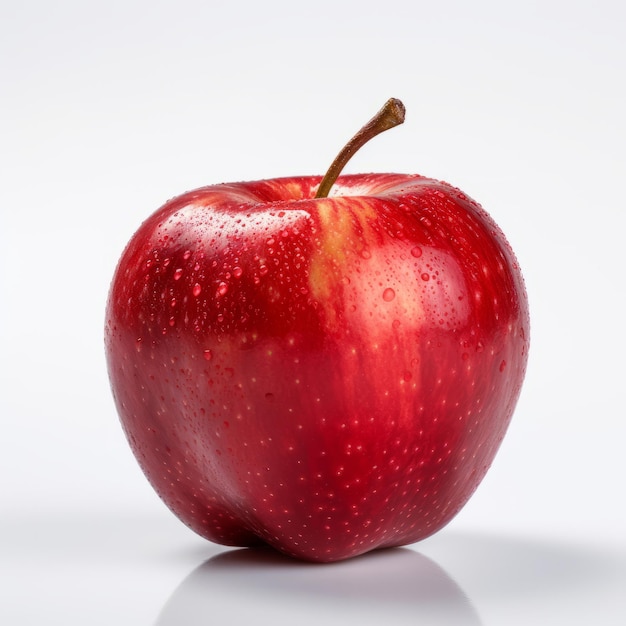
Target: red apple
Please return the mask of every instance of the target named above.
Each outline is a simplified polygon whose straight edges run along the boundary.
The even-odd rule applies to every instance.
[[[172,511],[192,529],[213,542],[241,546],[268,544],[288,555],[314,561],[336,561],[382,547],[412,543],[433,534],[456,515],[483,479],[505,434],[522,385],[528,354],[529,318],[524,284],[515,257],[498,226],[476,202],[446,183],[414,174],[343,175],[333,183],[315,176],[207,186],[170,200],[140,226],[125,250],[113,278],[106,314],[106,351],[114,398],[130,445],[149,481]],[[321,186],[332,187],[330,197],[314,197]]]

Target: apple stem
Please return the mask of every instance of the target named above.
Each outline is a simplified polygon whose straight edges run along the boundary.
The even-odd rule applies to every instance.
[[[355,134],[339,153],[329,168],[322,180],[317,191],[315,198],[323,198],[327,197],[334,183],[347,163],[362,146],[375,136],[404,122],[405,116],[405,107],[401,101],[395,98],[390,98],[379,112],[364,126]]]

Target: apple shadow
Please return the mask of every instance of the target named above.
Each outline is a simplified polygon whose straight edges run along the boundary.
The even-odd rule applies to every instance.
[[[399,548],[376,551],[359,557],[333,564],[313,564],[296,561],[269,549],[240,549],[224,552],[209,559],[189,574],[172,594],[159,615],[156,626],[170,626],[206,624],[210,615],[211,622],[234,624],[279,624],[318,625],[351,624],[423,623],[435,626],[449,624],[479,626],[481,622],[473,606],[456,582],[434,561],[411,549]]]
[[[626,565],[622,559],[580,546],[524,538],[443,531],[432,538],[411,547],[383,550],[338,563],[321,565],[297,562],[268,549],[236,549],[223,552],[210,558],[190,573],[167,600],[158,617],[157,626],[193,625],[210,623],[249,624],[345,625],[412,624],[475,626],[482,623],[477,610],[496,604],[516,613],[529,605],[566,598],[575,611],[576,596],[584,597],[589,588],[619,588],[626,579]]]

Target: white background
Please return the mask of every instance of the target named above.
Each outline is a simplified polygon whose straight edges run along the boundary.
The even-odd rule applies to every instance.
[[[626,80],[626,10],[619,0],[425,2],[421,0],[211,1],[110,0],[106,2],[6,0],[0,4],[0,320],[2,445],[0,456],[0,622],[7,624],[101,624],[388,623],[481,624],[626,624],[625,384]],[[323,172],[341,144],[391,96],[402,98],[408,109],[406,124],[378,138],[353,159],[348,171],[413,171],[451,182],[483,204],[505,231],[523,267],[531,304],[532,338],[528,376],[513,423],[493,467],[473,499],[446,529],[419,545],[327,567],[301,566],[213,546],[192,534],[166,510],[143,478],[123,437],[111,399],[103,355],[104,308],[109,282],[123,247],[141,221],[171,196],[208,183]]]

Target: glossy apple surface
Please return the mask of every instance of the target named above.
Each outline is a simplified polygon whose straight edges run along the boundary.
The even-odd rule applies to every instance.
[[[501,231],[480,206],[448,184],[415,175],[381,174],[340,176],[329,198],[314,199],[320,176],[207,186],[172,199],[142,224],[124,251],[113,279],[106,314],[106,352],[115,401],[130,445],[149,481],[172,511],[193,530],[215,543],[244,546],[266,543],[289,555],[313,561],[335,561],[381,547],[412,543],[436,532],[456,515],[484,477],[504,436],[520,392],[527,361],[529,318],[523,281],[514,256]]]

